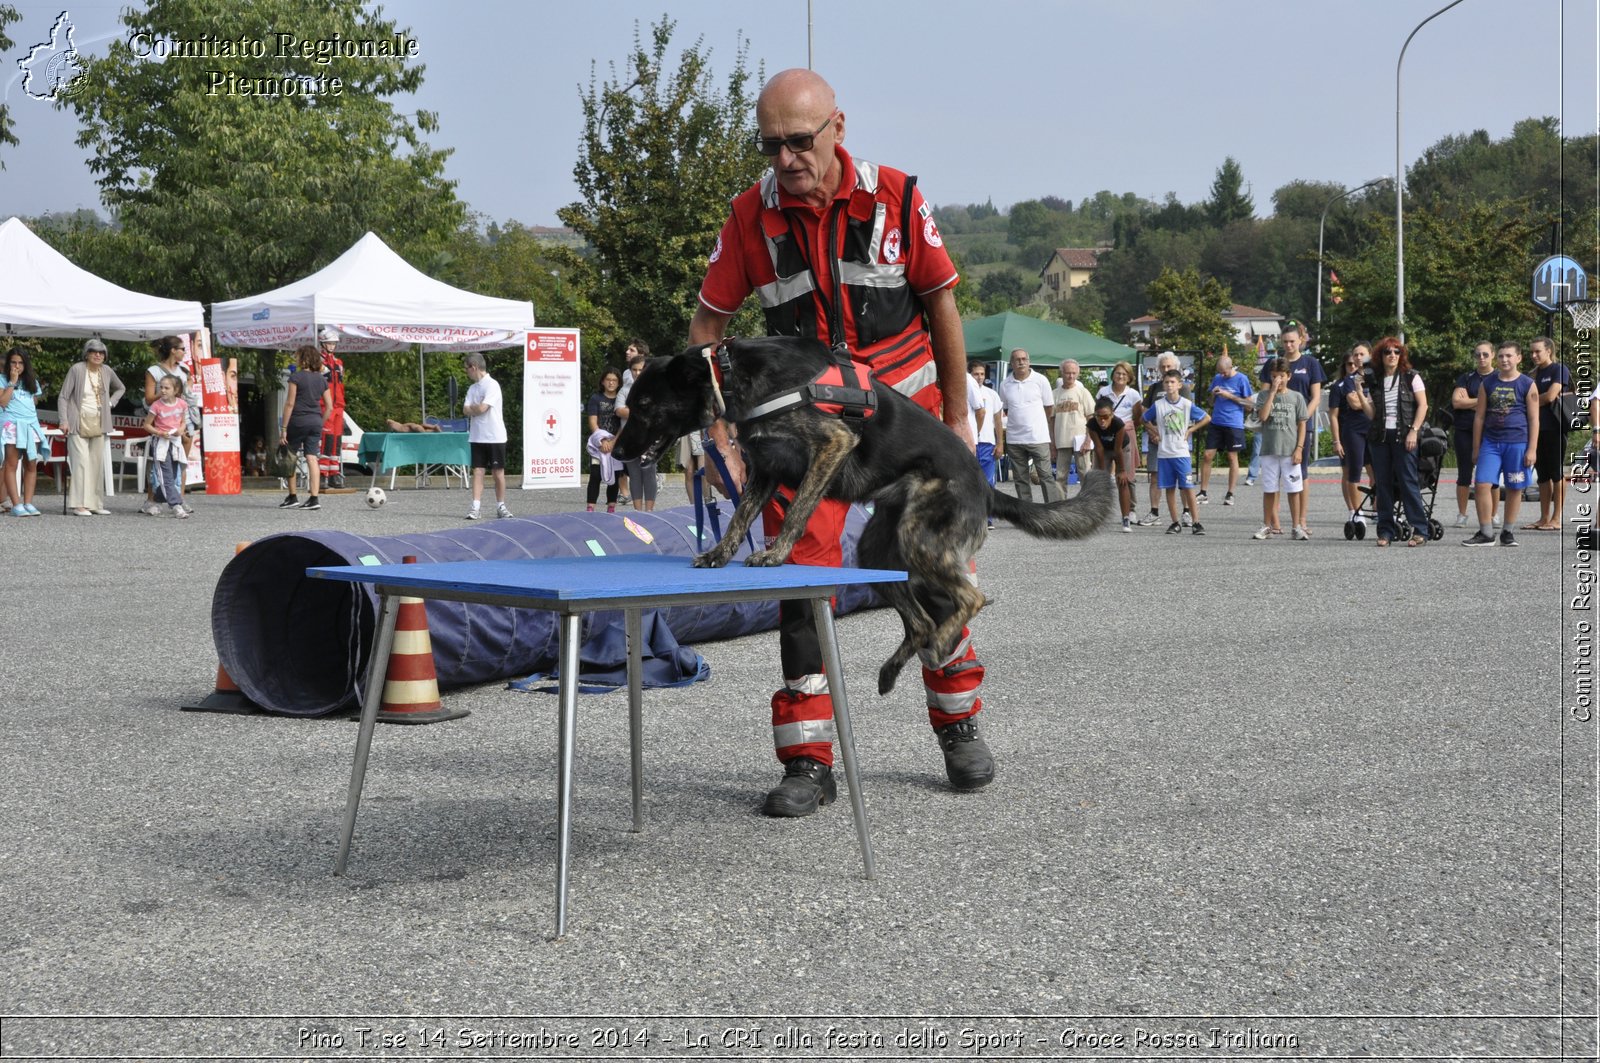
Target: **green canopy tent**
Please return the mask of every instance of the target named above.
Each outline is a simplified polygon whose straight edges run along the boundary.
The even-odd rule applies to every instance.
[[[963,322],[967,358],[1000,365],[991,368],[990,378],[998,381],[1003,375],[1011,351],[1020,347],[1029,353],[1032,366],[1041,371],[1047,371],[1053,381],[1057,376],[1060,363],[1069,358],[1078,362],[1086,377],[1095,369],[1103,370],[1108,377],[1110,367],[1123,360],[1136,365],[1141,354],[1134,349],[1064,325],[1009,311]]]

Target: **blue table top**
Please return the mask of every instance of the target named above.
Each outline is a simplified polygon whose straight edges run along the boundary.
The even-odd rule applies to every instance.
[[[688,558],[662,555],[630,555],[606,557],[570,557],[510,560],[476,560],[434,563],[315,567],[307,570],[310,577],[378,585],[578,603],[588,600],[655,599],[684,595],[737,594],[758,598],[765,592],[822,589],[859,584],[903,582],[908,578],[904,571],[793,565],[750,567],[738,564],[718,569],[696,569]]]

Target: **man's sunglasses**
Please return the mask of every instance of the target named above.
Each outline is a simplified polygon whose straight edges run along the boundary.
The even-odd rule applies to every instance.
[[[777,156],[783,147],[787,147],[791,153],[798,154],[811,150],[815,139],[833,120],[839,113],[836,108],[812,134],[798,134],[785,137],[766,138],[758,133],[754,138],[754,145],[761,155],[770,157]]]

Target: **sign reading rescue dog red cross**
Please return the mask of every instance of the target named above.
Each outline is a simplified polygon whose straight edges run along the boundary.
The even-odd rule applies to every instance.
[[[542,329],[527,332],[523,376],[523,489],[573,487],[581,484],[580,456],[583,445],[580,330],[574,329]]]

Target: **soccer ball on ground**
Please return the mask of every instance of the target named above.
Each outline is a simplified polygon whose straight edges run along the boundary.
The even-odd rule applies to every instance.
[[[386,492],[380,487],[374,486],[369,488],[366,493],[365,500],[368,507],[374,509],[378,509],[385,505],[387,498]]]

